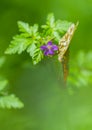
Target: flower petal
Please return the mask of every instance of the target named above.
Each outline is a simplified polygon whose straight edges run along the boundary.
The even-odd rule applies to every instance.
[[[48,55],[54,55],[54,51],[52,50],[48,50]]]
[[[45,56],[52,55],[54,55],[54,51],[52,50],[45,50],[44,53]]]
[[[47,49],[47,46],[45,45],[43,45],[39,48],[44,51],[45,50]]]
[[[57,45],[53,45],[52,48],[53,51],[57,51],[58,50],[58,46]]]
[[[45,56],[48,56],[49,55],[48,50],[45,50],[44,53]]]
[[[46,44],[48,45],[52,45],[52,41],[50,41]]]

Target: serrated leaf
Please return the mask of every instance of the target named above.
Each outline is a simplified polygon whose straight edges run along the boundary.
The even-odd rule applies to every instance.
[[[4,90],[5,89],[8,82],[7,80],[1,80],[0,83],[0,91]]]
[[[32,30],[33,34],[37,33],[38,29],[38,24],[34,24],[32,27]]]
[[[9,108],[7,109],[14,108],[22,108],[24,106],[23,103],[18,99],[20,98],[18,98],[13,94],[6,96],[1,96],[0,99],[0,107],[3,108]]]
[[[38,63],[40,60],[41,62],[42,57],[43,59],[43,54],[41,50],[40,51],[40,47],[39,49],[34,43],[32,44],[28,47],[27,51],[30,55],[32,58],[33,63],[34,65]]]
[[[37,48],[34,53],[33,58],[32,56],[33,62],[34,66],[35,65],[42,60],[43,56],[43,54],[41,50],[39,49],[41,48]]]
[[[29,39],[27,39],[17,35],[17,36],[14,37],[13,40],[5,52],[5,54],[13,54],[17,53],[20,54],[25,50],[26,50],[27,47],[30,43]]]
[[[30,55],[32,58],[37,47],[36,46],[33,42],[28,48],[27,51]]]
[[[49,14],[48,13],[47,20],[47,24],[51,26],[49,27],[53,27],[55,24],[55,18],[53,13]]]
[[[69,27],[70,27],[72,23],[71,22],[58,20],[57,22],[56,20],[56,30],[62,33],[67,31]]]
[[[61,37],[60,36],[58,32],[56,31],[54,31],[53,34],[53,36],[57,42],[59,41]]]
[[[29,24],[21,21],[18,21],[18,25],[19,29],[20,32],[25,33],[31,34],[32,32],[30,28]]]

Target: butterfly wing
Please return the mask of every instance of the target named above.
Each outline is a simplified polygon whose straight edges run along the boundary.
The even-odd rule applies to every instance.
[[[70,42],[76,29],[78,25],[78,22],[76,25],[74,24],[71,25],[66,33],[61,39],[59,43],[59,48],[58,59],[61,63],[62,61],[63,67],[63,72],[64,78],[64,82],[66,82],[68,75],[68,66],[69,52],[69,48],[68,50]]]
[[[69,47],[68,49],[65,53],[62,61],[63,72],[63,76],[64,84],[66,84],[67,79],[69,72]]]
[[[78,25],[78,22],[76,25],[74,24],[71,25],[66,33],[61,39],[59,42],[59,50],[58,59],[61,63],[62,61],[62,59],[68,48],[71,40],[76,29]]]

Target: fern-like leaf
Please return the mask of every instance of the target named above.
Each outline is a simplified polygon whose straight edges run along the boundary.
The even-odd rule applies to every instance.
[[[18,35],[14,37],[13,40],[5,52],[5,54],[13,54],[17,53],[20,54],[25,50],[26,50],[27,47],[30,43],[29,39],[27,39]]]
[[[23,103],[18,99],[20,98],[18,98],[13,94],[6,96],[1,96],[0,99],[0,107],[3,108],[9,108],[7,109],[14,108],[22,108],[24,106]]]

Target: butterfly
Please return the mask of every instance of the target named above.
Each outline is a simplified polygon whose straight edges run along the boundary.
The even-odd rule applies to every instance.
[[[72,38],[76,29],[77,29],[78,23],[78,21],[76,24],[72,23],[68,30],[62,38],[60,39],[58,49],[59,47],[58,56],[58,60],[62,63],[63,67],[63,71],[64,83],[66,83],[69,71],[68,67],[69,55],[69,46]]]

